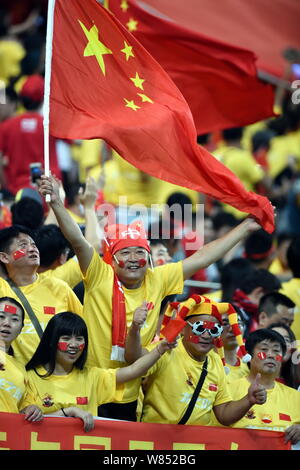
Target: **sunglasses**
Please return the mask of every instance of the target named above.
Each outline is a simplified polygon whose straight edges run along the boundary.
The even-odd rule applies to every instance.
[[[197,321],[193,323],[191,323],[187,321],[187,323],[192,329],[192,331],[195,335],[200,336],[205,333],[206,330],[209,333],[211,337],[215,338],[221,335],[223,331],[223,326],[218,323],[206,321]]]

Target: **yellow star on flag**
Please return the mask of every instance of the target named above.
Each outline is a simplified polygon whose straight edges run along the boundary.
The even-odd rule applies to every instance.
[[[138,21],[137,21],[132,18],[131,17],[127,23],[126,22],[126,26],[127,26],[129,31],[131,32],[137,30]]]
[[[126,103],[126,105],[125,106],[130,108],[134,110],[135,112],[138,108],[139,109],[141,108],[135,104],[133,100],[130,101],[125,98],[124,99]]]
[[[120,6],[120,7],[124,13],[126,12],[129,7],[127,1],[128,0],[122,0]]]
[[[94,54],[103,73],[105,76],[105,64],[103,59],[103,55],[108,54],[112,54],[112,51],[105,46],[98,38],[98,29],[95,24],[89,31],[82,22],[78,20],[83,30],[85,35],[89,42],[85,48],[84,53],[84,57],[93,56]]]
[[[143,85],[142,85],[145,80],[140,77],[139,76],[137,72],[136,71],[136,76],[134,78],[130,78],[131,81],[133,81],[134,85],[139,88],[143,90]]]
[[[135,57],[133,52],[132,50],[132,46],[128,45],[126,41],[124,41],[124,45],[125,45],[124,49],[121,50],[121,52],[123,52],[126,56],[126,60],[127,62],[130,57]]]
[[[140,96],[142,100],[142,102],[146,102],[153,103],[153,100],[148,97],[147,95],[143,94],[137,93],[139,97]]]

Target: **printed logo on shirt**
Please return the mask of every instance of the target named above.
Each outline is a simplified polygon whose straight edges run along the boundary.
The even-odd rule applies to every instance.
[[[85,405],[88,404],[88,397],[76,397],[76,403],[81,405]]]
[[[272,422],[273,420],[271,415],[266,415],[268,414],[264,415],[263,415],[261,419],[262,422],[266,424],[268,424]]]
[[[18,400],[20,400],[23,394],[22,390],[19,389],[16,385],[9,381],[4,378],[0,378],[0,390],[3,390],[7,392],[14,398]]]
[[[197,409],[205,410],[209,410],[212,409],[212,401],[209,399],[199,397],[196,402],[195,407]],[[189,403],[192,397],[192,393],[185,392],[181,394],[181,397],[180,402],[183,403]]]
[[[218,389],[218,388],[217,384],[210,383],[209,386],[209,390],[211,391],[215,391],[215,393]]]
[[[25,118],[20,121],[21,129],[25,132],[35,132],[37,128],[37,119],[33,118]]]
[[[288,415],[283,413],[279,413],[279,419],[285,421],[289,421],[289,422],[291,421],[291,417]]]
[[[45,306],[44,305],[43,311],[44,309],[44,314],[53,315],[55,315],[55,307]]]
[[[46,394],[42,399],[43,406],[48,408],[49,407],[53,406],[54,402],[52,396],[50,394]]]

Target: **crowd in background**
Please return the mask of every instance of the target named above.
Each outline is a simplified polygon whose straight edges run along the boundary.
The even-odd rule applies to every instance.
[[[252,353],[264,341],[277,345],[276,353],[283,357],[281,368],[277,368],[273,378],[296,391],[300,385],[299,346],[300,334],[300,105],[294,105],[288,91],[282,99],[280,115],[242,128],[227,129],[198,137],[198,142],[236,174],[248,190],[267,196],[276,208],[276,229],[272,235],[261,229],[255,230],[239,240],[217,260],[193,273],[187,280],[199,282],[186,282],[181,294],[178,280],[163,293],[160,321],[170,301],[184,302],[192,296],[204,296],[212,302],[231,303],[238,313],[240,327]],[[69,311],[80,315],[90,287],[82,282],[82,274],[74,257],[76,250],[66,235],[54,207],[49,208],[38,190],[38,183],[43,172],[43,110],[46,1],[3,2],[0,11],[0,84],[5,93],[5,102],[0,105],[1,204],[0,211],[0,231],[15,225],[25,227],[35,243],[40,255],[38,272],[42,280],[51,278],[43,273],[61,268],[61,278],[71,287],[66,294],[68,302],[59,306],[57,312]],[[68,214],[79,227],[81,232],[102,258],[105,253],[104,226],[108,222],[101,209],[106,203],[115,209],[116,222],[122,222],[132,204],[140,204],[148,209],[146,227],[154,266],[179,263],[195,253],[202,247],[231,233],[247,215],[191,190],[165,182],[143,173],[129,164],[104,142],[98,139],[87,141],[60,140],[50,137],[50,170],[61,182],[60,193]],[[231,370],[229,383],[234,379],[242,380],[249,372],[249,368],[241,362],[235,335],[230,333],[230,326],[225,312],[222,335],[226,361]],[[115,380],[113,372],[84,379],[111,388],[109,394],[96,400],[92,411],[96,415],[97,404],[113,401],[121,391],[121,383],[138,376],[123,370],[124,377]],[[143,386],[146,397],[144,415],[154,420],[149,404],[156,393],[154,379],[146,379]],[[223,425],[233,424],[220,409],[229,397],[225,392],[215,404],[214,412]],[[22,405],[33,420],[38,419],[38,413],[30,408],[38,392],[33,390]],[[86,431],[92,428],[89,418],[72,409],[62,407],[61,415],[84,418]],[[34,367],[46,365],[40,346],[28,368],[31,378]],[[172,346],[163,344],[158,352],[159,356],[171,349],[163,358],[177,354]],[[87,339],[85,328],[78,320],[78,343]],[[91,229],[89,218],[91,207],[97,216],[98,226]],[[2,280],[14,276],[13,267],[4,269],[2,260]],[[256,337],[252,333],[274,329],[284,341],[268,332]],[[260,367],[251,362],[252,384]],[[0,298],[8,296],[7,289],[0,285]],[[243,397],[231,390],[233,400],[239,400]],[[16,240],[23,231],[19,230],[10,236]],[[53,364],[52,372],[59,374],[59,365]],[[1,253],[6,250],[0,233]],[[63,269],[68,259],[72,264],[70,269]],[[293,411],[297,417],[295,422],[300,423],[299,410]],[[32,389],[39,388],[38,380],[34,379]],[[73,387],[77,380],[74,376],[68,386]],[[25,319],[20,305],[11,305],[19,310]],[[57,280],[59,288],[60,296],[64,287]],[[160,322],[156,329],[157,337],[160,332]],[[181,211],[167,210],[175,206]],[[28,349],[33,353],[37,344]],[[146,370],[139,368],[140,376]],[[133,222],[128,216],[125,223]],[[172,413],[166,404],[165,411]],[[12,302],[3,300],[7,306]],[[200,216],[204,208],[204,219]]]

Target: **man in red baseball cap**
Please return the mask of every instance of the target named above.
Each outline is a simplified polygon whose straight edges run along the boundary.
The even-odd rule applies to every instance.
[[[85,298],[83,315],[88,326],[91,342],[88,362],[90,366],[113,368],[124,366],[124,349],[127,327],[131,325],[136,308],[143,308],[147,313],[147,318],[141,330],[141,342],[143,347],[150,344],[155,334],[162,299],[168,295],[182,293],[184,280],[190,278],[194,273],[219,259],[238,242],[259,226],[253,219],[248,218],[219,240],[214,241],[184,260],[176,263],[170,263],[151,269],[149,254],[150,250],[144,229],[140,222],[126,226],[109,227],[106,235],[107,249],[104,259],[110,258],[106,264],[83,236],[79,228],[68,214],[59,196],[59,186],[53,177],[42,176],[39,189],[42,195],[51,194],[51,205],[63,234],[72,246],[77,256],[82,273],[85,286]],[[104,416],[111,418],[135,420],[136,402],[141,381],[137,380],[126,384],[122,404],[107,404]]]

